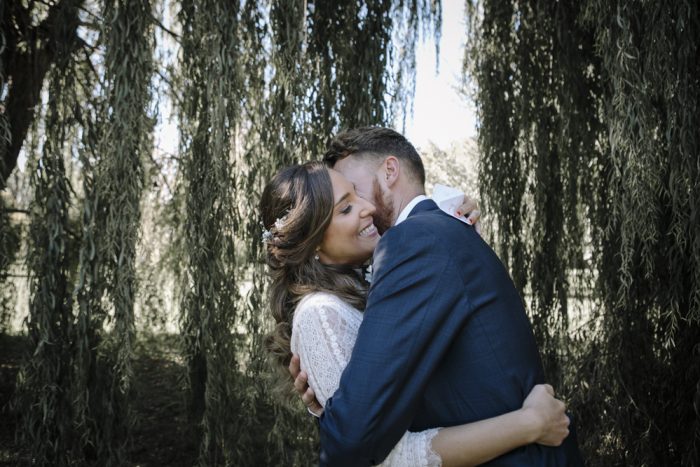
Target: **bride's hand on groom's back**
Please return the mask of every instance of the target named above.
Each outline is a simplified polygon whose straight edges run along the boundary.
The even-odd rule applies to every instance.
[[[293,354],[289,367],[289,371],[294,381],[294,388],[300,396],[304,404],[309,412],[316,417],[320,417],[323,412],[323,408],[316,398],[313,389],[308,384],[308,376],[300,367],[300,359],[298,355]]]
[[[464,200],[455,213],[458,216],[465,216],[470,225],[473,225],[478,233],[480,233],[480,225],[479,221],[481,216],[481,212],[478,208],[478,204],[476,200],[464,194]]]
[[[533,387],[523,404],[523,410],[527,411],[532,418],[532,422],[537,429],[538,434],[533,442],[548,446],[559,446],[569,434],[569,427],[570,421],[565,411],[566,407],[565,403],[555,398],[553,388],[548,384],[541,384]]]

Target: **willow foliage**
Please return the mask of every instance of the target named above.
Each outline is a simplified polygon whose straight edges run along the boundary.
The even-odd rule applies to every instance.
[[[697,465],[700,442],[700,361],[697,357],[700,340],[698,288],[700,267],[698,207],[699,131],[698,119],[700,16],[697,2],[593,1],[521,2],[483,1],[469,4],[469,52],[464,65],[477,84],[476,99],[479,105],[482,195],[497,219],[493,234],[499,249],[528,300],[536,335],[543,349],[548,377],[571,395],[583,429],[581,436],[592,464]]]
[[[74,102],[70,55],[63,49],[63,55],[50,76],[48,91],[48,103],[46,112],[47,134],[41,155],[32,171],[32,182],[34,197],[31,207],[29,266],[32,296],[27,324],[28,334],[33,352],[24,365],[18,379],[19,405],[24,414],[21,436],[40,465],[71,465],[75,459],[73,453],[77,439],[71,423],[73,413],[70,389],[71,367],[71,341],[73,326],[71,311],[69,237],[68,214],[71,188],[66,176],[64,157],[70,138],[71,119],[69,110]]]
[[[129,399],[132,395],[134,328],[134,305],[137,281],[135,268],[136,252],[140,226],[140,205],[144,182],[143,160],[149,157],[152,122],[148,114],[153,48],[151,6],[149,1],[108,1],[104,3],[104,58],[105,86],[103,103],[97,105],[96,114],[84,132],[83,156],[85,197],[83,208],[83,232],[79,283],[77,288],[78,310],[76,333],[76,367],[78,423],[94,450],[87,458],[102,465],[121,465],[125,462],[131,424]]]
[[[237,35],[238,5],[234,2],[214,0],[205,2],[183,1],[180,16],[183,31],[182,50],[182,69],[185,85],[181,110],[181,139],[185,196],[185,244],[187,248],[182,325],[189,370],[191,422],[201,424],[200,465],[233,465],[237,439],[235,418],[238,411],[236,384],[236,337],[233,329],[238,292],[236,278],[236,253],[233,238],[235,225],[231,150],[239,112],[240,78]]]
[[[4,240],[0,244],[0,333],[6,332],[9,327],[9,322],[12,317],[16,299],[16,291],[10,281],[11,277],[10,268],[16,260],[21,246],[22,232],[21,226],[14,223],[9,209],[4,199],[0,196],[0,236]]]
[[[188,262],[182,320],[195,420],[202,420],[200,463],[247,465],[274,464],[307,465],[315,461],[317,438],[305,412],[282,403],[273,390],[261,337],[269,330],[264,269],[260,257],[260,231],[257,201],[265,183],[282,166],[319,156],[329,136],[343,127],[388,123],[391,113],[386,95],[392,85],[400,88],[392,66],[395,45],[391,41],[393,22],[398,15],[415,16],[412,25],[422,24],[417,17],[439,16],[439,8],[426,2],[409,6],[400,2],[380,1],[362,5],[355,2],[247,2],[234,8],[227,4],[183,3],[179,18],[183,28],[181,77],[186,89],[180,111],[187,224],[185,233]],[[400,44],[412,47],[416,36],[406,36]],[[233,355],[216,363],[216,351]],[[248,330],[244,336],[233,335],[232,328]],[[214,367],[221,382],[213,381],[209,375]],[[208,245],[207,251],[195,251],[191,245]],[[237,297],[233,291],[248,289],[245,297]],[[216,141],[217,133],[225,136],[221,144]],[[232,347],[224,350],[220,343],[229,342]],[[219,404],[226,394],[227,407]]]
[[[439,33],[440,1],[377,0],[354,2],[180,0],[172,3],[143,0],[59,0],[51,2],[0,3],[3,39],[8,18],[17,28],[21,44],[9,44],[27,68],[13,67],[13,84],[22,72],[34,99],[17,105],[24,110],[19,119],[33,119],[32,131],[12,124],[17,115],[8,104],[0,111],[0,143],[17,150],[9,160],[15,164],[22,141],[10,144],[7,129],[45,141],[31,168],[34,195],[28,241],[32,291],[28,331],[32,351],[20,376],[18,405],[23,419],[20,432],[33,458],[41,465],[123,465],[130,462],[128,454],[135,421],[130,401],[134,396],[135,305],[139,294],[137,266],[142,195],[146,192],[152,145],[151,85],[156,67],[153,36],[155,12],[172,8],[177,17],[170,35],[177,44],[175,64],[160,75],[172,86],[180,134],[179,154],[174,157],[177,173],[160,174],[174,179],[176,187],[170,208],[171,221],[181,234],[172,247],[183,261],[174,268],[179,278],[182,351],[188,374],[190,419],[187,427],[199,443],[199,465],[308,465],[316,461],[317,429],[299,405],[290,406],[275,395],[262,340],[269,329],[257,203],[264,184],[281,166],[319,157],[329,137],[342,128],[393,122],[412,93],[415,68],[415,42],[424,31]],[[3,209],[1,276],[9,260],[8,221]],[[3,93],[7,88],[4,60],[0,65]],[[45,109],[39,95],[45,86]]]
[[[152,122],[148,116],[152,47],[149,3],[139,2],[109,2],[104,5],[104,29],[77,36],[82,14],[97,17],[99,5],[90,4],[88,9],[81,1],[64,1],[41,8],[31,4],[20,12],[35,19],[44,16],[51,33],[45,44],[28,43],[28,47],[44,48],[53,52],[46,95],[46,109],[39,110],[33,132],[43,131],[43,149],[34,161],[32,146],[25,149],[30,156],[31,183],[35,192],[31,203],[28,264],[31,277],[31,304],[27,323],[31,352],[18,378],[16,405],[21,417],[20,437],[36,465],[124,465],[131,420],[127,404],[132,378],[133,307],[135,288],[134,260],[140,222],[139,205],[144,179],[141,161],[149,149]],[[84,59],[88,41],[94,41],[94,51],[104,54],[104,68]],[[75,178],[75,162],[81,165],[82,192],[73,190],[70,180]],[[76,207],[82,204],[82,223],[75,218]],[[41,90],[41,82],[30,85]],[[36,50],[32,59],[41,59]]]
[[[257,430],[242,432],[238,439],[240,452],[238,460],[241,465],[265,465],[279,463],[287,465],[309,465],[316,462],[316,433],[305,412],[296,407],[291,407],[272,389],[275,385],[264,345],[264,336],[270,329],[270,321],[266,315],[266,274],[260,257],[263,253],[257,201],[267,180],[281,167],[306,158],[318,141],[308,130],[305,120],[314,118],[309,110],[308,96],[311,73],[306,53],[307,25],[306,1],[274,1],[269,4],[269,23],[262,28],[264,12],[253,2],[247,2],[242,17],[242,40],[245,47],[265,48],[269,55],[255,57],[249,54],[243,57],[244,76],[248,77],[245,93],[248,97],[244,110],[243,147],[237,159],[237,206],[240,223],[237,227],[238,244],[246,254],[245,261],[240,264],[241,277],[245,277],[251,288],[241,305],[239,320],[248,331],[248,338],[238,350],[247,362],[243,377],[250,390],[244,394],[238,422],[243,426],[255,426]],[[332,125],[326,116],[315,121],[319,126]]]
[[[12,140],[10,125],[6,113],[0,113],[0,151],[7,152]],[[6,6],[4,2],[0,4],[0,51],[4,51],[7,39],[5,32],[8,25],[5,19],[5,10]],[[4,90],[7,85],[6,67],[4,54],[0,53],[0,90]],[[7,169],[5,166],[5,153],[0,154],[0,173],[6,173]],[[2,184],[0,184],[0,188],[4,188],[4,179]]]

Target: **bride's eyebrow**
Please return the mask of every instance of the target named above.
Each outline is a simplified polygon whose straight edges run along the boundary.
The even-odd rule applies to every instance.
[[[351,193],[346,193],[335,203],[335,207],[336,206],[346,199],[350,194]]]

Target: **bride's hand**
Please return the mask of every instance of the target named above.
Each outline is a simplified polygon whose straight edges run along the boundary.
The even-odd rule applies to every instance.
[[[294,381],[294,387],[300,396],[304,404],[309,412],[316,417],[320,417],[324,410],[323,408],[316,398],[313,389],[308,386],[308,377],[305,372],[301,371],[300,366],[300,359],[298,355],[294,354],[290,362],[289,371]]]
[[[563,402],[555,398],[553,387],[547,384],[542,384],[534,387],[523,403],[523,410],[529,413],[536,430],[536,436],[534,442],[540,444],[548,446],[559,446],[568,435],[570,421],[565,412],[566,406]]]
[[[464,215],[471,226],[473,224],[476,230],[480,235],[480,225],[479,221],[481,216],[481,212],[478,208],[478,204],[476,200],[464,194],[464,199],[462,203],[455,213],[458,217]]]

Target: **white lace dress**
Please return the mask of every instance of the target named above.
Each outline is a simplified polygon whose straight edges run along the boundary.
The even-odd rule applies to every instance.
[[[309,385],[314,391],[318,400],[323,407],[338,387],[341,375],[350,358],[362,319],[362,313],[332,294],[317,292],[304,297],[297,307],[294,314],[291,342],[292,351],[300,356],[302,370],[307,371]],[[436,428],[420,432],[406,432],[381,466],[441,466],[440,456],[432,450],[431,441],[440,429]]]

